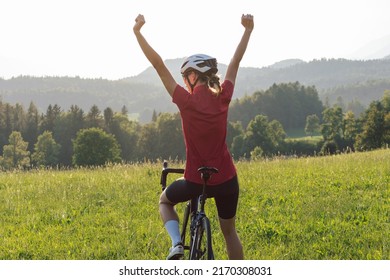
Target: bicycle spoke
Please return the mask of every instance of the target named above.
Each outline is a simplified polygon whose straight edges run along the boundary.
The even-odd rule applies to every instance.
[[[196,230],[196,234],[194,240],[193,248],[191,256],[192,259],[198,259],[209,260],[214,259],[213,250],[212,252],[211,232],[209,220],[208,221],[207,217],[203,217],[200,224],[198,226]]]

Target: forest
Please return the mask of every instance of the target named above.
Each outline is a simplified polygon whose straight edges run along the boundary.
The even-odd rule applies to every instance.
[[[174,113],[153,111],[152,121],[144,124],[130,118],[131,112],[124,105],[118,112],[107,106],[102,110],[95,104],[86,112],[77,105],[71,105],[69,110],[64,110],[57,104],[50,104],[44,112],[40,112],[32,101],[26,110],[23,105],[0,101],[0,165],[2,169],[7,170],[18,168],[47,167],[61,167],[105,165],[107,163],[155,161],[165,159],[185,160],[185,149],[182,135],[180,113]],[[330,154],[348,151],[363,151],[386,147],[390,144],[390,90],[384,91],[380,99],[371,102],[366,110],[357,115],[351,110],[345,111],[346,106],[323,104],[315,87],[302,85],[298,82],[274,84],[266,90],[257,92],[232,102],[230,112],[227,137],[226,141],[235,159],[251,159],[276,156],[303,156],[321,154]],[[295,140],[290,137],[289,132],[300,131],[311,139],[316,135],[319,141]]]

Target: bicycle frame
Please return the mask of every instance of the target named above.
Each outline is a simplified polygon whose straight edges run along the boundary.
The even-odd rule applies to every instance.
[[[202,173],[201,174],[203,181],[203,187],[202,194],[188,201],[185,208],[182,227],[181,233],[181,237],[183,245],[185,250],[189,250],[189,259],[198,259],[199,255],[198,248],[199,244],[195,244],[201,241],[197,239],[197,229],[205,227],[203,223],[206,223],[208,228],[205,233],[207,239],[210,244],[208,250],[208,259],[215,259],[212,252],[211,241],[211,234],[209,222],[204,210],[205,203],[207,198],[206,189],[208,180],[213,173],[217,173],[219,171],[217,169],[208,167],[202,167],[197,170]],[[163,191],[165,190],[166,186],[166,180],[169,173],[183,174],[185,169],[168,168],[168,164],[165,160],[163,164],[163,169],[161,175],[160,183]],[[185,245],[185,240],[187,229],[188,222],[190,219],[190,241],[189,245]],[[197,242],[193,240],[198,240]]]

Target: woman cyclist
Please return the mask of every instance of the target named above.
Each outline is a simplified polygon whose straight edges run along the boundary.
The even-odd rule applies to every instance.
[[[144,15],[138,15],[133,30],[139,44],[146,57],[156,70],[166,89],[171,96],[173,101],[178,107],[181,114],[184,138],[186,146],[186,162],[184,178],[173,183],[161,194],[159,205],[160,214],[166,229],[172,240],[172,246],[167,259],[178,259],[183,256],[184,250],[180,235],[179,219],[174,207],[177,203],[186,201],[202,193],[202,181],[197,169],[202,166],[211,166],[218,169],[219,173],[213,175],[209,181],[207,193],[208,197],[214,197],[218,213],[221,230],[225,239],[227,251],[229,259],[244,259],[243,250],[241,242],[236,231],[235,220],[239,191],[239,187],[236,170],[233,161],[226,144],[227,120],[228,108],[233,94],[234,86],[240,62],[246,50],[254,26],[253,15],[242,15],[241,22],[244,28],[244,33],[228,66],[224,82],[220,84],[216,59],[207,55],[201,54],[193,55],[186,58],[181,68],[181,72],[187,89],[179,85],[174,79],[159,55],[148,43],[141,33],[141,29],[145,22]]]

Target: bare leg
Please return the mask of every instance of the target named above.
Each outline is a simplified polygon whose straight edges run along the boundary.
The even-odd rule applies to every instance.
[[[161,217],[163,221],[165,227],[171,239],[172,243],[172,247],[167,258],[168,259],[180,259],[184,254],[184,249],[181,243],[181,238],[179,226],[179,219],[177,213],[174,208],[174,206],[167,198],[164,191],[160,197],[159,209]]]
[[[225,239],[228,256],[230,260],[240,260],[244,259],[243,250],[243,248],[240,240],[236,231],[235,224],[235,217],[234,217],[230,219],[225,219],[219,218],[221,229]]]
[[[179,220],[177,213],[174,208],[174,204],[173,204],[168,200],[164,191],[161,195],[160,197],[159,206],[160,215],[164,224],[168,221],[171,220]]]

